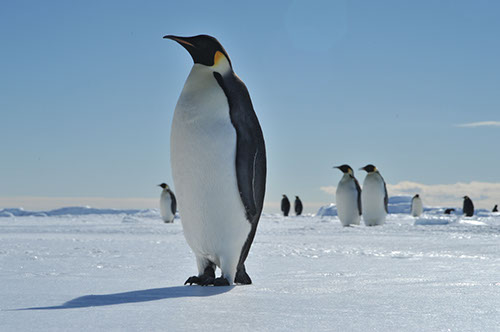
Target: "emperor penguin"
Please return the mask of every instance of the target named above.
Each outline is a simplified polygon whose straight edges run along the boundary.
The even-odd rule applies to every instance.
[[[492,210],[492,212],[498,212],[498,205],[496,204]]]
[[[294,210],[297,216],[301,215],[303,210],[303,205],[299,197],[297,196],[295,196],[294,206]]]
[[[173,223],[177,209],[177,205],[176,198],[174,194],[166,183],[161,183],[163,184],[158,185],[163,189],[160,198],[160,212],[162,220],[166,223]]]
[[[338,184],[336,191],[336,204],[338,216],[343,226],[346,227],[352,225],[359,225],[362,213],[361,190],[359,183],[355,177],[352,169],[349,165],[346,164],[333,167],[339,169],[344,174]]]
[[[359,170],[364,170],[368,173],[364,179],[361,197],[363,209],[363,218],[366,225],[371,226],[380,225],[384,224],[386,216],[388,213],[388,196],[385,182],[375,165],[369,164]]]
[[[176,190],[185,238],[196,258],[198,275],[188,278],[185,284],[212,285],[252,284],[244,264],[254,238],[263,207],[266,179],[266,154],[263,134],[246,86],[234,72],[230,58],[221,44],[213,37],[206,35],[187,37],[168,35],[163,37],[175,41],[185,48],[192,57],[194,64],[185,83],[174,112],[170,141],[172,174]],[[216,266],[220,268],[222,276],[215,278]]]
[[[419,194],[417,194],[412,198],[411,205],[411,214],[413,217],[417,217],[421,215],[423,212],[423,204]]]
[[[470,217],[474,215],[474,206],[472,201],[468,196],[464,196],[463,199],[464,199],[463,206],[463,213],[466,215],[464,216]]]
[[[447,208],[446,210],[445,208],[444,214],[446,214],[450,215],[452,211],[453,212],[456,210],[453,208]]]
[[[283,194],[283,197],[281,201],[281,210],[283,213],[283,214],[285,217],[288,216],[290,209],[291,205],[289,200],[287,196]]]

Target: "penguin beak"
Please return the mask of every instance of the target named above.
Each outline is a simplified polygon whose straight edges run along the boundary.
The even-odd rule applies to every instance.
[[[194,48],[196,46],[186,40],[185,38],[177,36],[171,35],[167,35],[162,38],[166,39],[170,39],[173,40],[177,42],[187,49],[189,48],[187,47]]]

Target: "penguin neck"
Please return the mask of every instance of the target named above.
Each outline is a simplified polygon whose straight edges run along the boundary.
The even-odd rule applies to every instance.
[[[353,176],[352,175],[348,173],[344,173],[343,177],[342,177],[341,181],[347,181],[353,178]]]

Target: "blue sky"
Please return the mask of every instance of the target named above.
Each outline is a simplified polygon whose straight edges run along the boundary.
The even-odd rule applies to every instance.
[[[356,169],[372,162],[378,167],[395,194],[405,193],[401,183],[407,180],[418,185],[410,188],[449,188],[441,195],[472,196],[469,192],[458,192],[455,184],[469,184],[479,203],[488,208],[493,201],[500,201],[500,187],[498,177],[500,129],[500,46],[498,42],[500,1],[395,1],[254,1],[228,5],[222,1],[48,1],[14,1],[0,3],[1,53],[0,74],[0,207],[21,203],[25,208],[85,202],[126,202],[127,206],[154,204],[159,195],[158,182],[172,183],[169,160],[169,138],[171,121],[176,102],[192,64],[189,54],[174,42],[161,39],[166,33],[187,36],[204,33],[215,36],[223,44],[232,60],[234,70],[247,85],[265,135],[268,152],[267,210],[272,211],[283,194],[302,196],[307,212],[315,212],[318,205],[334,201],[333,190],[342,175],[331,166],[347,163]],[[424,201],[428,206],[443,203],[438,191],[432,201]],[[484,183],[493,186],[485,197],[481,190]],[[365,175],[356,171],[361,182]]]

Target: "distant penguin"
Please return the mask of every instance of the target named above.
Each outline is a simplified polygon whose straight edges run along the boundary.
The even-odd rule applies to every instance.
[[[281,201],[281,210],[283,213],[283,214],[285,217],[289,215],[290,207],[291,205],[289,200],[286,195],[283,195],[283,197]]]
[[[464,196],[463,209],[463,214],[464,212],[465,216],[470,217],[474,215],[474,206],[472,201],[468,196]]]
[[[188,278],[185,284],[213,285],[252,284],[244,264],[254,238],[263,207],[266,179],[266,157],[264,137],[246,86],[234,72],[229,56],[221,44],[213,37],[206,35],[183,37],[168,35],[163,38],[174,40],[186,49],[192,57],[194,64],[184,86],[176,106],[172,122],[170,142],[172,174],[174,180],[184,234],[187,242],[196,256],[198,275]],[[215,278],[216,265],[222,272],[221,277]]]
[[[349,165],[346,164],[334,167],[342,171],[344,175],[339,182],[336,191],[336,204],[338,216],[343,226],[359,225],[362,213],[361,190],[359,183],[355,177],[352,169]]]
[[[384,224],[388,210],[388,196],[385,181],[377,169],[374,165],[369,164],[359,170],[364,170],[368,173],[364,179],[361,197],[363,209],[363,218],[366,225],[371,226],[380,225]]]
[[[296,197],[294,203],[294,210],[297,216],[301,215],[303,210],[303,205],[299,197],[298,196],[294,196]]]
[[[498,205],[495,205],[492,211],[493,212],[498,212]]]
[[[174,194],[166,183],[161,183],[163,184],[158,185],[163,189],[160,198],[160,212],[162,219],[165,223],[173,223],[177,209],[177,205],[176,198]]]
[[[412,198],[411,207],[411,214],[413,217],[417,217],[421,215],[423,212],[423,204],[419,194],[417,194]]]
[[[444,214],[446,214],[450,215],[452,211],[453,212],[456,210],[453,208],[447,208],[446,210],[445,208]]]

